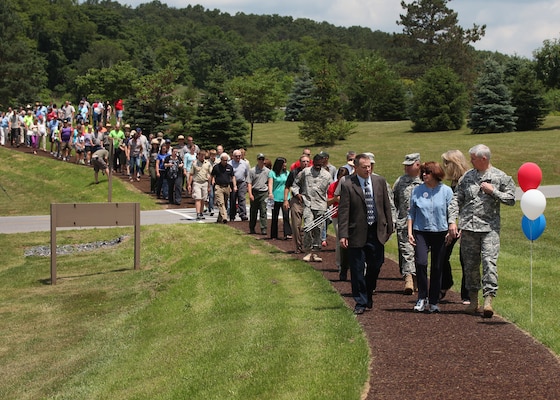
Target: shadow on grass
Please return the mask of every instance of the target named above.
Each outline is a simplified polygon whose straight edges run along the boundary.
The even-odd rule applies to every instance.
[[[135,269],[133,268],[120,268],[122,269],[117,269],[109,271],[102,271],[94,273],[85,274],[77,275],[73,275],[63,276],[57,275],[57,281],[60,281],[66,279],[73,279],[86,277],[90,276],[94,276],[110,274],[121,272],[129,271],[133,271]],[[44,285],[51,285],[51,280],[52,279],[49,278],[45,279],[39,279],[38,282]]]

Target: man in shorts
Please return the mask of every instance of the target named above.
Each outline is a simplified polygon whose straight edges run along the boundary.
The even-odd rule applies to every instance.
[[[99,184],[98,175],[100,169],[104,175],[109,175],[109,171],[107,163],[108,159],[109,153],[106,149],[102,148],[94,152],[92,156],[92,164],[94,168],[95,184]]]
[[[208,197],[208,194],[210,190],[211,181],[210,179],[213,166],[211,164],[206,158],[206,150],[201,150],[197,155],[197,159],[192,164],[188,178],[188,184],[187,188],[189,193],[195,201],[195,207],[197,215],[196,220],[198,221],[205,219],[203,211],[204,211],[204,205]]]

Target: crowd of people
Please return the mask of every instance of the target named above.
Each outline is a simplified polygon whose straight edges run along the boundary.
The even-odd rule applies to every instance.
[[[515,205],[515,186],[512,178],[491,165],[491,150],[483,144],[469,148],[471,168],[461,150],[450,150],[441,155],[441,161],[421,162],[419,153],[406,154],[403,161],[404,173],[390,186],[385,179],[374,172],[375,156],[371,153],[347,152],[347,163],[337,169],[329,163],[329,154],[321,152],[312,157],[308,148],[288,169],[286,158],[279,157],[267,166],[264,154],[257,154],[257,164],[241,177],[233,166],[229,174],[236,185],[232,190],[238,192],[240,182],[247,182],[250,205],[249,232],[256,235],[257,221],[262,235],[267,235],[266,212],[267,203],[272,212],[270,239],[280,239],[279,212],[283,214],[282,233],[285,240],[293,239],[295,253],[305,253],[303,260],[310,262],[322,262],[321,253],[328,224],[332,222],[337,240],[335,259],[341,281],[347,280],[349,270],[356,315],[373,308],[373,298],[380,269],[384,261],[384,244],[396,232],[399,254],[399,266],[404,282],[403,295],[418,295],[413,311],[435,313],[440,312],[440,302],[453,285],[451,255],[456,243],[461,241],[459,258],[462,270],[461,297],[467,313],[493,317],[492,302],[497,293],[497,260],[499,252],[500,205]],[[484,302],[479,308],[479,293],[481,289]],[[230,218],[235,199],[230,196]]]
[[[0,111],[0,145],[4,146],[8,144],[13,147],[27,146],[33,149],[35,154],[39,150],[46,151],[48,147],[51,154],[66,161],[71,150],[75,150],[77,156],[85,153],[85,141],[83,137],[87,134],[92,135],[99,130],[107,130],[106,125],[114,121],[118,126],[122,124],[124,108],[122,98],[115,101],[113,105],[108,101],[104,102],[97,99],[92,105],[84,97],[75,108],[69,100],[59,107],[53,103],[45,105],[41,102],[36,102],[34,106],[30,104],[25,107],[21,106],[16,108],[9,107],[5,110]],[[81,163],[85,162],[84,158],[80,158]]]
[[[227,223],[238,218],[248,222],[251,235],[259,233],[275,240],[293,240],[295,254],[304,253],[303,261],[322,262],[321,251],[327,244],[327,228],[332,222],[337,240],[335,251],[340,280],[347,281],[349,270],[356,315],[373,308],[373,297],[380,269],[384,261],[384,244],[396,232],[404,295],[418,294],[414,311],[440,312],[440,302],[453,285],[451,256],[456,243],[461,242],[459,258],[462,270],[461,297],[467,313],[492,317],[492,302],[498,290],[497,260],[500,246],[500,205],[515,205],[515,186],[512,178],[491,165],[491,150],[483,144],[469,149],[471,168],[461,150],[450,150],[441,155],[441,161],[421,162],[419,153],[406,154],[403,161],[404,173],[391,185],[374,171],[375,157],[373,153],[348,151],[345,164],[337,168],[329,162],[329,154],[323,151],[311,157],[311,151],[305,148],[299,159],[289,165],[287,158],[277,157],[273,162],[259,152],[254,167],[246,158],[245,149],[235,149],[228,155],[220,144],[209,151],[199,149],[192,137],[180,135],[174,145],[160,133],[146,137],[140,128],[132,129],[128,123],[122,126],[123,106],[120,100],[113,105],[99,101],[91,105],[83,98],[76,110],[68,100],[62,107],[37,105],[1,113],[0,145],[27,146],[36,151],[49,152],[54,157],[68,162],[74,152],[75,163],[93,166],[95,183],[99,183],[98,171],[120,173],[137,182],[144,174],[149,176],[151,193],[178,206],[186,194],[195,201],[196,220],[203,220],[217,209],[217,223]],[[267,222],[267,208],[273,214],[269,233]],[[480,309],[478,296],[481,288],[484,301]],[[249,212],[247,216],[247,197],[249,201]]]

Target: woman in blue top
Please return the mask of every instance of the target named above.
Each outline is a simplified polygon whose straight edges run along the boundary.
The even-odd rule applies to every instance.
[[[289,210],[283,208],[285,183],[289,175],[286,166],[286,159],[282,157],[277,157],[268,177],[268,193],[269,199],[274,199],[274,205],[272,215],[272,219],[270,237],[272,239],[278,239],[278,220],[280,208],[282,210],[283,220],[283,227],[284,239],[291,239],[292,235],[291,227],[289,219]]]
[[[423,180],[423,184],[416,187],[412,192],[408,217],[408,235],[409,241],[415,248],[416,273],[418,285],[418,301],[414,307],[415,311],[421,312],[428,308],[431,313],[440,311],[438,304],[441,286],[442,268],[445,252],[445,241],[450,225],[454,225],[455,221],[449,221],[448,207],[451,202],[453,195],[451,188],[441,183],[445,175],[444,171],[437,162],[430,161],[421,165],[421,176]],[[428,289],[427,267],[428,263],[428,252],[431,252],[430,275],[430,284]]]

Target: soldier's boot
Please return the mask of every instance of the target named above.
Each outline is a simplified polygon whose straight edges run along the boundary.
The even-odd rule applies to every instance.
[[[413,278],[411,274],[407,274],[404,276],[404,280],[405,282],[403,294],[406,295],[412,295],[414,290]]]
[[[483,313],[483,317],[486,318],[490,318],[493,316],[494,310],[493,312],[492,304],[493,296],[489,295],[488,295],[484,297]]]
[[[470,304],[466,307],[465,312],[466,313],[472,315],[477,314],[475,313],[479,312],[478,307],[479,307],[478,302],[478,291],[470,291],[469,294],[470,300]]]

